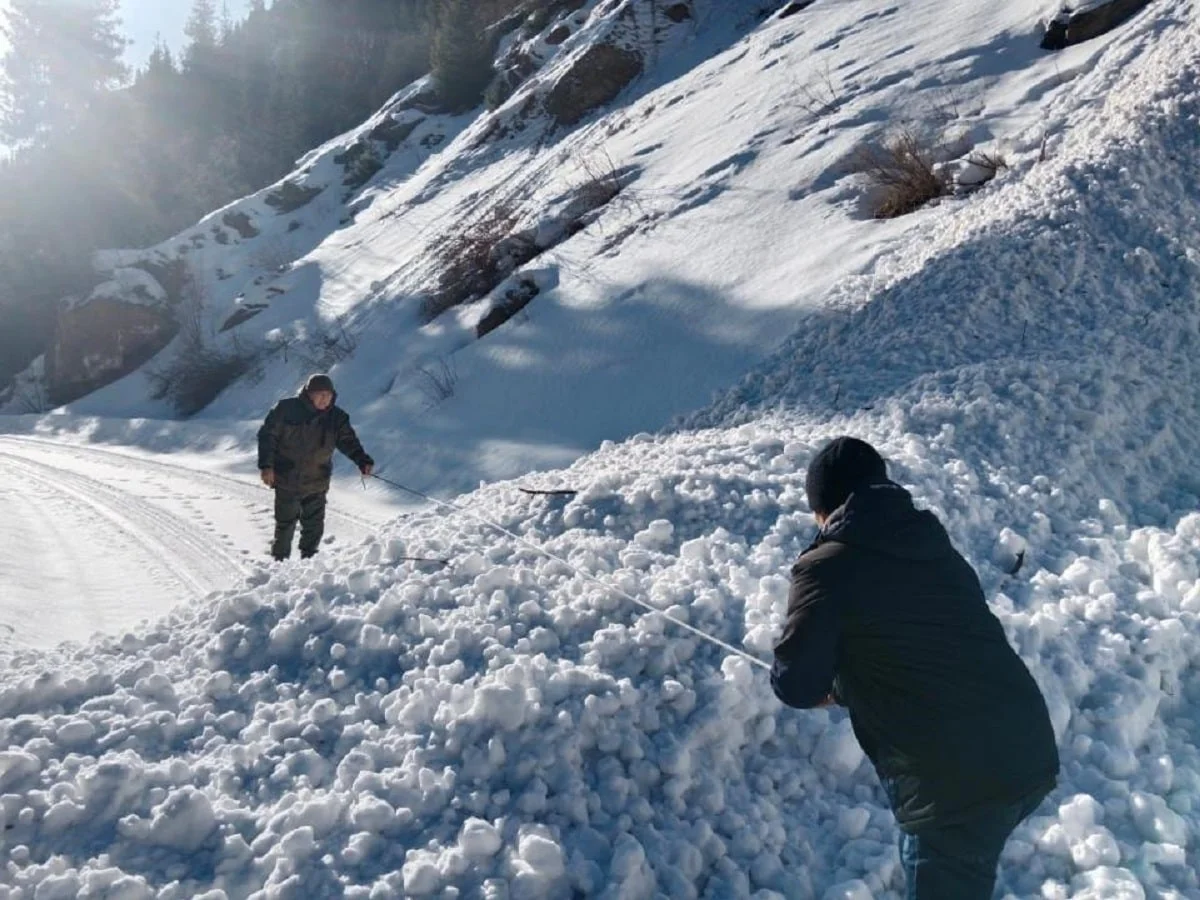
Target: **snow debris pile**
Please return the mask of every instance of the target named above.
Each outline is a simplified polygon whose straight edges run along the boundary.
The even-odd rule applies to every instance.
[[[1049,160],[931,222],[919,245],[899,247],[875,281],[855,280],[776,357],[685,429],[608,445],[555,475],[576,497],[530,497],[501,482],[457,501],[571,562],[568,568],[464,515],[417,512],[351,550],[252,573],[244,584],[133,634],[8,659],[0,693],[0,810],[5,858],[0,897],[193,897],[774,898],[880,900],[900,884],[893,819],[842,711],[783,711],[757,667],[627,603],[571,568],[588,573],[753,654],[766,655],[786,609],[788,566],[814,532],[802,495],[805,464],[828,436],[850,431],[874,442],[892,462],[892,475],[939,515],[978,570],[994,609],[1048,697],[1064,767],[1058,789],[1015,834],[1002,861],[1001,886],[1016,898],[1174,900],[1200,895],[1194,863],[1200,839],[1200,523],[1194,456],[1200,441],[1200,309],[1200,190],[1193,174],[1200,136],[1200,41],[1191,3],[1179,1],[1172,25],[1103,93],[1104,112],[1076,125]],[[446,568],[404,558],[449,558]]]

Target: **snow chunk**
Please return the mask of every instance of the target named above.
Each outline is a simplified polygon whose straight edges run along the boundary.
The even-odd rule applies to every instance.
[[[650,549],[658,549],[670,546],[673,541],[675,528],[673,524],[666,520],[661,519],[651,522],[646,528],[635,535],[634,542],[640,546]]]
[[[204,844],[216,825],[216,817],[210,801],[203,793],[193,787],[188,786],[170,794],[166,800],[154,808],[147,839],[152,843],[177,849],[184,852],[194,852]]]
[[[840,810],[838,814],[838,832],[840,837],[851,840],[861,837],[870,822],[870,810],[864,807],[853,807]]]
[[[41,761],[34,755],[18,750],[0,752],[0,791],[5,792],[14,787],[26,778],[35,775],[41,771]]]
[[[526,700],[522,691],[513,687],[497,684],[487,684],[478,688],[475,692],[470,711],[471,717],[492,723],[506,730],[513,731],[521,728],[525,722],[526,710]]]
[[[834,885],[825,891],[821,900],[874,900],[873,894],[867,884],[863,880],[855,879]]]
[[[57,733],[57,742],[65,747],[78,748],[90,742],[96,736],[96,728],[91,722],[85,719],[77,719],[67,723],[60,727]]]
[[[865,757],[864,753],[855,736],[848,718],[844,718],[821,733],[813,754],[813,760],[817,765],[830,771],[840,778],[848,777],[856,771]]]
[[[1174,844],[1186,847],[1189,843],[1189,828],[1185,819],[1169,808],[1164,799],[1156,795],[1134,791],[1130,797],[1130,806],[1134,821],[1142,835],[1148,841],[1159,843]]]
[[[502,845],[502,839],[497,827],[485,820],[473,817],[467,819],[462,828],[459,838],[459,844],[465,854],[470,858],[478,860],[493,856],[499,851]]]
[[[441,872],[435,861],[426,855],[421,855],[406,862],[402,869],[403,884],[405,893],[412,896],[427,896],[437,891],[441,881]]]
[[[518,854],[522,862],[532,870],[547,879],[556,879],[566,872],[563,851],[559,844],[547,837],[538,834],[530,833],[520,836]]]
[[[1072,880],[1072,900],[1146,900],[1145,891],[1136,876],[1125,868],[1101,867],[1079,875]]]

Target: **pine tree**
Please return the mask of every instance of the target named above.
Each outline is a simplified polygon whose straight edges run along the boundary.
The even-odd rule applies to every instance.
[[[219,22],[219,40],[222,45],[228,44],[236,27],[227,0],[223,0],[221,10]]]
[[[156,43],[145,68],[139,75],[139,81],[143,80],[158,83],[166,82],[178,74],[174,59],[170,49],[165,43],[160,35],[156,35]]]
[[[477,105],[493,75],[493,49],[471,0],[440,0],[436,14],[436,27],[431,50],[432,72],[440,99],[451,111],[464,111]]]
[[[219,39],[219,25],[214,0],[194,0],[184,32],[189,41],[184,53],[184,69],[190,71],[210,69]]]
[[[10,46],[0,66],[0,74],[9,86],[0,106],[0,137],[11,143],[44,142],[53,131],[75,127],[105,92],[119,85],[128,74],[121,58],[127,42],[118,32],[118,0],[83,0],[70,4],[37,0],[12,0],[7,23],[0,27]]]

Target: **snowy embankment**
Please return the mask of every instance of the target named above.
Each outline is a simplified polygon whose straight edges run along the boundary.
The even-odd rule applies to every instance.
[[[781,710],[759,669],[671,626],[467,515],[416,512],[356,549],[277,569],[144,631],[9,661],[0,695],[0,799],[6,861],[0,896],[243,897],[736,897],[871,900],[895,896],[898,863],[891,816],[842,712]],[[685,430],[606,446],[545,482],[581,489],[574,499],[531,498],[501,483],[458,500],[585,570],[755,654],[766,654],[785,610],[788,565],[813,533],[802,492],[806,462],[825,437],[848,430],[874,441],[893,462],[893,476],[944,518],[1048,698],[1065,763],[1059,788],[1008,845],[1000,884],[1017,898],[1196,898],[1200,815],[1200,524],[1194,449],[1200,445],[1200,181],[1200,33],[1193,3],[1178,2],[1134,65],[1085,77],[1097,105],[1074,121],[1052,157],[937,218],[872,281],[856,280],[777,357]],[[450,566],[398,561],[405,556],[450,559]]]

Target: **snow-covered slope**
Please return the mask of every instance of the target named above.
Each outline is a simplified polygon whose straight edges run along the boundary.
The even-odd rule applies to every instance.
[[[773,357],[677,430],[605,445],[537,483],[579,489],[575,498],[532,497],[503,482],[401,519],[354,549],[251,574],[242,585],[147,628],[47,653],[12,652],[1,683],[0,812],[6,861],[0,895],[162,897],[812,898],[870,900],[896,896],[898,863],[891,816],[842,712],[782,710],[759,667],[627,602],[625,592],[762,658],[783,618],[789,564],[813,533],[802,490],[805,465],[824,438],[848,431],[873,440],[892,461],[892,475],[936,512],[979,571],[994,609],[1046,693],[1064,761],[1060,787],[1009,844],[1001,869],[1002,889],[1015,898],[1192,898],[1200,895],[1195,859],[1200,835],[1200,496],[1193,455],[1200,442],[1200,179],[1200,18],[1194,0],[1163,0],[1059,79],[1033,130],[1014,131],[1013,166],[983,192],[895,226],[854,221],[829,206],[827,234],[888,234],[846,272],[879,255],[869,273],[845,279]],[[729,277],[723,309],[746,329],[756,292],[774,282],[804,296],[803,269],[752,272],[741,255],[780,241],[783,204],[732,200],[752,188],[748,175],[620,253],[633,284],[670,259],[663,232],[690,236],[695,278]],[[529,314],[597,328],[581,345],[600,347],[617,299],[562,271]],[[799,14],[756,31],[713,64],[705,90],[730,90],[727,68],[812,42],[819,27]],[[743,172],[788,183],[808,170],[778,147]],[[971,71],[1024,45],[996,24],[989,53],[957,57]],[[866,4],[816,4],[807,10],[871,27]],[[945,5],[938,29],[911,31],[937,44],[956,28],[978,35]],[[463,353],[478,366],[507,346],[495,333]],[[771,105],[743,85],[748,120]],[[709,352],[691,344],[693,378]],[[348,384],[372,383],[348,360]],[[379,300],[377,324],[401,314]],[[1040,118],[1055,137],[1040,151]]]
[[[179,259],[197,285],[184,306],[202,305],[200,329],[229,353],[261,353],[249,375],[226,390],[199,416],[210,427],[239,434],[247,445],[254,419],[314,367],[330,366],[376,457],[397,476],[443,494],[535,468],[567,463],[605,439],[622,438],[698,408],[777,346],[848,275],[870,273],[881,253],[936,211],[884,223],[871,220],[848,160],[858,146],[906,126],[952,143],[957,153],[999,151],[1018,170],[1058,142],[1064,113],[1086,102],[1072,80],[1109,49],[1110,37],[1055,55],[1037,49],[1043,0],[1026,0],[968,12],[946,0],[921,0],[885,7],[865,0],[819,3],[782,17],[791,4],[590,0],[532,32],[519,27],[503,41],[500,67],[528,75],[499,109],[452,116],[430,112],[429,82],[414,84],[362,127],[309,154],[287,180],[217,213],[158,249],[107,254],[102,263],[118,271],[148,265],[168,281],[180,281]],[[76,416],[172,418],[140,372],[69,407]],[[478,341],[479,324],[496,309],[535,295],[518,316]],[[179,355],[179,340],[149,364],[157,370]],[[454,300],[470,300],[427,321],[423,311]]]

